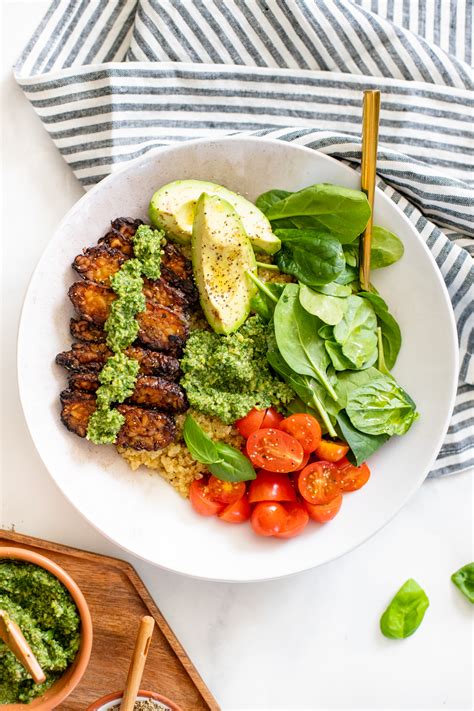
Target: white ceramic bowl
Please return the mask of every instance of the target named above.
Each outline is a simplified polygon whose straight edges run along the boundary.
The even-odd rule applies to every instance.
[[[370,537],[389,521],[420,486],[432,465],[445,437],[455,395],[458,365],[457,340],[452,310],[444,283],[427,247],[400,209],[378,190],[374,221],[399,235],[405,244],[405,256],[397,264],[373,274],[373,280],[402,328],[403,344],[394,374],[415,400],[421,416],[405,437],[395,437],[370,459],[372,477],[365,488],[345,497],[341,513],[327,526],[309,525],[303,535],[288,541],[255,537],[250,526],[229,526],[214,518],[201,518],[161,477],[142,468],[134,474],[111,446],[95,446],[67,431],[60,422],[58,394],[66,386],[65,372],[53,362],[57,353],[70,348],[69,319],[73,312],[66,291],[75,278],[70,266],[74,256],[105,233],[111,220],[117,216],[146,217],[150,197],[159,186],[181,177],[215,181],[252,199],[270,188],[297,190],[316,182],[330,182],[354,188],[359,186],[359,175],[346,165],[311,149],[269,139],[237,138],[196,141],[152,152],[98,184],[71,209],[50,241],[31,280],[23,309],[18,344],[18,369],[21,398],[29,429],[42,460],[66,497],[90,523],[118,545],[152,563],[177,572],[201,578],[230,581],[252,581],[280,577],[313,567],[340,556]]]

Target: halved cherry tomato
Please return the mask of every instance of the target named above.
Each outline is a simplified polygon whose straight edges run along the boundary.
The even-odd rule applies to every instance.
[[[279,414],[272,406],[265,411],[265,415],[262,423],[260,428],[274,428],[278,429],[280,423],[284,420],[283,415]]]
[[[289,477],[285,474],[261,470],[257,472],[257,478],[251,481],[249,492],[249,501],[251,504],[263,501],[296,501],[296,496],[295,491]]]
[[[349,450],[349,446],[343,442],[336,441],[335,442],[322,439],[316,449],[315,453],[320,460],[331,462],[337,462],[345,456]]]
[[[301,465],[304,458],[304,453],[302,445],[293,437],[279,430],[272,428],[265,428],[257,431],[251,434],[247,442],[247,449],[250,459],[255,467],[262,468],[268,471],[286,473],[297,470]]]
[[[298,478],[298,489],[305,500],[312,504],[327,504],[341,492],[338,484],[335,479],[336,468],[334,464],[326,461],[319,461],[310,464],[301,471]]]
[[[282,504],[277,502],[261,502],[256,504],[251,515],[251,524],[254,530],[258,535],[265,536],[272,536],[281,531],[286,521],[287,513]]]
[[[208,484],[209,493],[212,499],[218,502],[226,504],[231,504],[239,500],[245,494],[246,488],[245,482],[232,482],[224,481],[212,475],[211,474]]]
[[[321,428],[318,421],[311,415],[304,413],[300,413],[291,415],[280,422],[279,427],[282,431],[286,432],[296,438],[301,444],[305,452],[313,452],[318,446],[321,441]]]
[[[241,435],[246,439],[254,432],[261,428],[267,410],[260,410],[253,408],[246,416],[236,421],[235,425]]]
[[[250,518],[251,510],[250,504],[247,496],[243,496],[237,501],[226,506],[223,511],[218,514],[218,517],[225,522],[237,524],[245,522]]]
[[[341,508],[343,496],[340,492],[333,500],[326,504],[315,505],[311,504],[305,500],[303,502],[303,506],[313,520],[319,523],[324,523],[333,519]]]
[[[303,505],[299,503],[289,503],[285,505],[287,517],[280,531],[274,534],[278,538],[284,538],[286,539],[294,537],[300,534],[306,526],[309,520],[308,512],[304,509]]]
[[[335,478],[339,485],[341,491],[348,492],[354,491],[359,489],[366,484],[370,476],[370,470],[367,464],[365,462],[358,467],[352,465],[345,457],[339,461],[336,466]]]
[[[192,505],[196,512],[204,516],[212,516],[222,511],[224,507],[224,505],[212,499],[208,486],[205,479],[198,480],[195,480],[191,483],[189,497]]]
[[[294,472],[295,474],[300,471],[308,464],[311,454],[308,452],[304,452],[304,457],[302,462],[299,468]]]

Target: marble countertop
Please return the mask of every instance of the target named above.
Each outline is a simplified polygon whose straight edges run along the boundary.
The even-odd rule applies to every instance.
[[[48,1],[2,0],[3,42],[1,77],[3,120],[2,170],[3,187],[2,238],[3,258],[2,301],[3,305],[2,390],[4,406],[0,484],[0,524],[20,532],[127,559],[135,566],[157,603],[224,711],[280,711],[334,709],[380,710],[385,709],[472,709],[473,626],[470,605],[450,582],[450,574],[472,558],[472,471],[444,480],[427,481],[394,520],[372,539],[347,556],[319,568],[280,581],[234,585],[198,581],[163,571],[130,556],[96,532],[65,499],[45,470],[28,434],[18,398],[16,378],[16,334],[24,295],[33,269],[58,222],[83,192],[11,76],[11,66],[47,7]],[[427,590],[431,604],[422,626],[414,636],[401,642],[386,640],[378,630],[379,615],[400,585],[412,576]]]

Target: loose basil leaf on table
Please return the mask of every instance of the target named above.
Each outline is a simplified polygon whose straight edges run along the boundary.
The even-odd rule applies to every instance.
[[[383,614],[380,620],[380,628],[383,635],[392,639],[400,639],[405,638],[413,634],[419,627],[429,606],[429,599],[424,591],[415,580],[409,578],[398,591]]]
[[[275,261],[280,270],[295,277],[300,281],[310,286],[316,284],[325,284],[335,281],[345,268],[345,261],[343,251],[339,240],[326,233],[315,230],[289,229],[277,229],[274,234],[283,242],[280,250],[275,256]]]
[[[270,221],[287,218],[304,217],[310,217],[312,225],[319,227],[338,237],[339,241],[343,243],[350,243],[362,233],[370,216],[370,207],[366,196],[363,192],[324,183],[314,185],[294,193],[277,202],[268,209],[266,215]]]
[[[204,432],[191,415],[187,415],[183,429],[183,436],[187,447],[194,459],[203,464],[207,465],[221,461],[221,456],[218,451],[215,443]]]
[[[378,323],[381,329],[382,336],[384,357],[387,368],[391,370],[395,364],[397,358],[401,347],[402,340],[400,328],[396,320],[389,312],[387,304],[379,295],[368,292],[360,292],[359,296],[369,301],[376,314]]]
[[[474,563],[468,563],[450,576],[452,581],[471,603],[474,603]]]
[[[317,317],[326,324],[333,325],[337,324],[342,318],[345,312],[347,305],[347,299],[342,299],[337,297],[325,295],[313,290],[304,284],[300,284],[299,297],[300,303],[307,312]]]
[[[255,203],[258,209],[259,209],[266,215],[270,207],[271,207],[276,203],[288,197],[292,193],[288,191],[276,189],[273,189],[262,194],[256,199]]]
[[[395,435],[402,435],[406,433],[413,423],[419,416],[412,400],[391,376],[380,374],[379,378],[349,392],[347,400],[346,411],[355,428],[368,434],[378,435],[382,434]]]
[[[342,318],[334,328],[334,339],[341,346],[343,355],[353,363],[353,367],[362,368],[364,364],[373,360],[377,352],[377,320],[374,310],[368,302],[358,296],[351,296],[347,298],[347,307]]]
[[[379,435],[371,435],[357,430],[352,424],[346,412],[343,410],[337,414],[337,423],[341,431],[343,440],[349,445],[350,449],[347,455],[348,460],[357,466],[361,465],[364,462],[388,440],[389,436],[385,434]]]
[[[380,226],[374,226],[372,231],[371,248],[371,258],[370,267],[374,270],[386,267],[398,261],[404,255],[404,246],[400,239],[393,233]]]

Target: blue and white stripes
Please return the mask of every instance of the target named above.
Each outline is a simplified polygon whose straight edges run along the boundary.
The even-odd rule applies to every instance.
[[[295,141],[356,165],[360,162],[361,93],[365,88],[379,87],[383,95],[380,132],[379,184],[406,213],[430,247],[448,286],[458,325],[461,353],[460,389],[451,427],[433,474],[454,473],[474,463],[473,267],[468,251],[473,249],[472,161],[473,157],[471,55],[472,4],[467,0],[54,0],[15,68],[16,77],[57,146],[85,188],[152,148],[199,137],[240,132]]]

